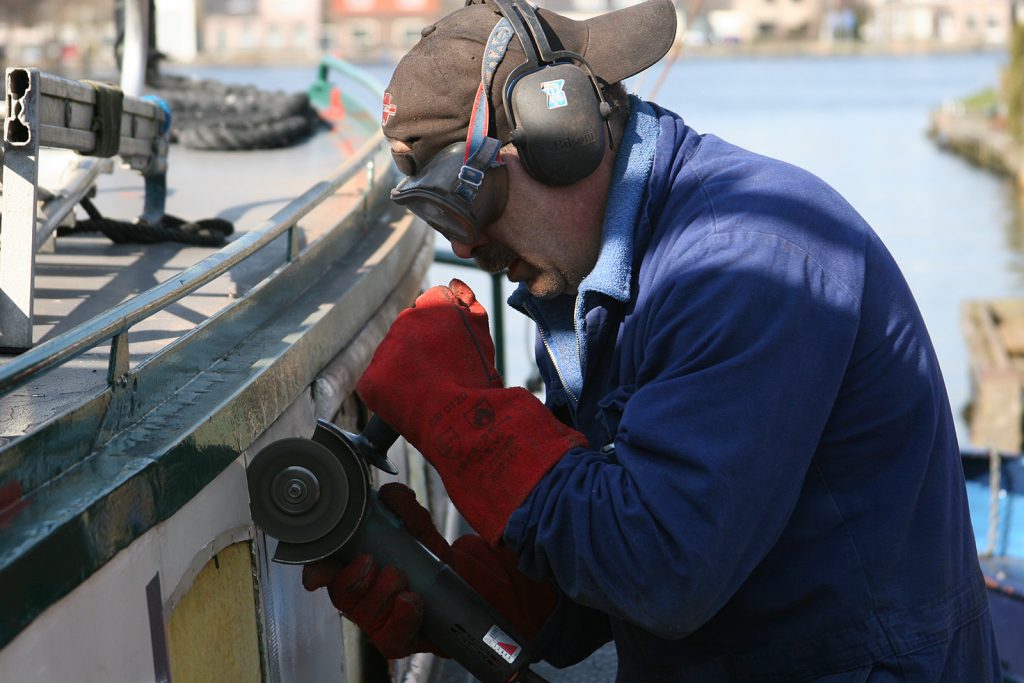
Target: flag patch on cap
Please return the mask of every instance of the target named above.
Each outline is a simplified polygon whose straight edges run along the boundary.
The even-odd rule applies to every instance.
[[[397,106],[391,102],[391,93],[385,92],[383,100],[382,121],[382,125],[386,125],[388,122],[390,117],[397,113]]]

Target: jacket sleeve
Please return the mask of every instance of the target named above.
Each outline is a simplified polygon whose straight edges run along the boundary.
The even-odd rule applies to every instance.
[[[858,296],[800,248],[771,234],[738,231],[712,234],[691,247],[671,265],[671,273],[639,301],[647,314],[635,327],[636,384],[624,388],[612,454],[575,448],[559,461],[511,518],[504,537],[522,555],[521,567],[531,576],[551,576],[569,598],[670,640],[685,637],[710,619],[728,600],[777,541],[793,510],[841,383],[857,330]]]
[[[607,614],[572,601],[563,595],[554,611],[545,624],[533,643],[536,652],[542,659],[559,668],[563,668],[578,663],[613,638]]]

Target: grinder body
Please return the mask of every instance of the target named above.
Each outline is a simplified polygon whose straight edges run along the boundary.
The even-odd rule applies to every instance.
[[[362,435],[352,435],[321,419],[312,439],[285,439],[268,445],[255,456],[247,470],[252,518],[261,529],[279,541],[274,561],[300,565],[333,556],[346,564],[362,554],[370,554],[378,564],[398,567],[407,577],[410,590],[424,598],[425,612],[420,632],[484,683],[543,680],[527,669],[533,659],[522,637],[470,585],[407,532],[399,519],[381,502],[371,484],[366,460],[378,460],[396,436],[377,417]],[[376,451],[367,458],[358,452],[369,448]]]

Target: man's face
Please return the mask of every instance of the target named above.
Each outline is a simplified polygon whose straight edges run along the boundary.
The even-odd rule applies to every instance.
[[[529,177],[519,159],[514,147],[506,146],[501,153],[508,170],[509,194],[505,210],[497,220],[482,229],[481,237],[471,244],[451,241],[453,251],[462,258],[473,258],[483,270],[493,273],[506,271],[509,281],[525,283],[531,293],[538,298],[551,298],[564,293],[574,294],[583,278],[591,271],[596,261],[600,244],[600,219],[603,215],[603,199],[597,208],[577,186],[559,188],[546,186]]]

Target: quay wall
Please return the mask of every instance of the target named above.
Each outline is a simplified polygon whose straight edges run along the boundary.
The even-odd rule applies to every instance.
[[[969,110],[958,103],[950,103],[932,113],[928,135],[942,148],[958,155],[978,166],[1015,180],[1020,188],[1024,191],[1024,161],[1020,144],[1014,140],[1004,125],[1004,119],[990,113]]]

